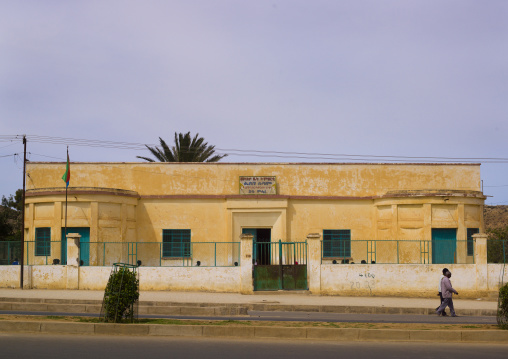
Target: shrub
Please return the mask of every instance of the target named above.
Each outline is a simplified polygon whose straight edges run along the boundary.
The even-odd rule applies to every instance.
[[[507,283],[499,289],[498,309],[497,318],[498,325],[503,329],[508,329],[508,283]]]
[[[127,267],[115,267],[115,269],[111,274],[106,287],[103,304],[103,312],[101,316],[105,322],[113,322],[118,323],[126,319],[132,322],[134,319],[134,305],[139,298],[139,281],[136,275],[135,269],[131,270]]]

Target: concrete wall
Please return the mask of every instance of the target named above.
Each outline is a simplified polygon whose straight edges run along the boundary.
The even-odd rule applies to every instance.
[[[491,288],[497,288],[501,282],[505,284],[508,283],[508,267],[504,264],[488,264],[488,287]]]
[[[323,295],[354,296],[392,296],[415,297],[433,297],[437,295],[438,282],[443,265],[361,265],[322,264],[319,284],[310,292]],[[211,292],[242,292],[241,267],[208,268],[186,267],[139,267],[140,290],[204,291]],[[460,292],[460,298],[473,298],[484,297],[497,292],[501,280],[508,284],[508,270],[503,271],[503,264],[487,264],[488,286],[478,285],[476,279],[476,266],[472,264],[452,264],[447,266],[452,272],[452,285]],[[25,266],[25,288],[50,289],[67,289],[67,266]],[[104,290],[112,267],[79,267],[79,290]],[[19,288],[19,266],[0,266],[0,288]],[[246,282],[252,284],[252,280]]]
[[[62,289],[67,287],[67,266],[55,265],[36,265],[31,267],[31,288],[38,289]]]
[[[389,192],[399,191],[456,189],[463,191],[481,191],[479,164],[350,164],[282,163],[156,163],[72,163],[73,173],[71,186],[113,188],[127,189],[136,192],[141,196],[182,195],[227,195],[239,193],[239,176],[264,176],[268,175],[277,177],[277,194],[295,196],[342,196],[349,197],[382,196]],[[61,176],[65,169],[65,163],[52,163],[28,162],[27,167],[31,180],[26,182],[29,189],[64,187]]]
[[[452,273],[451,281],[453,286],[460,294],[460,298],[473,298],[484,297],[498,290],[501,277],[502,265],[488,264],[488,287],[478,286],[476,279],[476,268],[475,264],[423,265],[367,265],[363,264],[355,265],[326,264],[321,266],[321,295],[359,296],[378,296],[431,297],[436,296],[438,291],[438,283],[443,267],[447,267]],[[504,274],[504,283],[508,283],[508,273]]]
[[[202,291],[213,292],[238,292],[241,285],[240,267],[210,267],[206,268],[186,267],[139,267],[140,290]],[[69,266],[50,265],[46,266],[25,266],[24,289],[66,289],[70,280],[67,276]],[[86,290],[104,290],[111,272],[111,267],[80,267],[78,273],[79,289]],[[0,266],[0,288],[19,288],[20,265]]]
[[[218,268],[209,267],[205,268],[187,267],[157,268],[151,267],[140,268],[140,290],[161,290],[184,291],[230,292],[238,292],[240,287],[241,280],[240,267],[228,267]]]

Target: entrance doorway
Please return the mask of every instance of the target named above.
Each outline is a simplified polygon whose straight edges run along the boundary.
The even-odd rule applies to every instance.
[[[242,231],[243,234],[253,234],[253,257],[255,265],[271,265],[271,228],[243,228]]]
[[[253,268],[254,290],[259,291],[290,290],[307,290],[307,243],[303,242],[283,242],[281,241],[271,242],[271,228],[243,228],[241,233],[253,235]]]
[[[80,261],[82,261],[82,266],[89,266],[90,238],[90,227],[67,227],[67,233],[77,233],[81,235],[80,242]],[[61,264],[66,266],[67,262],[67,240],[65,232],[65,228],[61,228]]]

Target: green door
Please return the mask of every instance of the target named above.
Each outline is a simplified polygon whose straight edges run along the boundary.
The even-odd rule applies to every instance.
[[[456,262],[456,228],[432,228],[432,264],[452,264]]]
[[[83,261],[83,266],[89,266],[90,238],[90,227],[67,227],[67,233],[77,233],[81,235],[80,242],[80,260]],[[67,264],[67,240],[65,232],[65,228],[62,228],[61,243],[61,262],[62,266]]]

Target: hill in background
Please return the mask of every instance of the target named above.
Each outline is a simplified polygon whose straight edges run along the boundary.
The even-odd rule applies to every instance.
[[[508,226],[508,205],[502,205],[492,206],[484,205],[484,216],[485,230],[490,229],[502,228]]]

